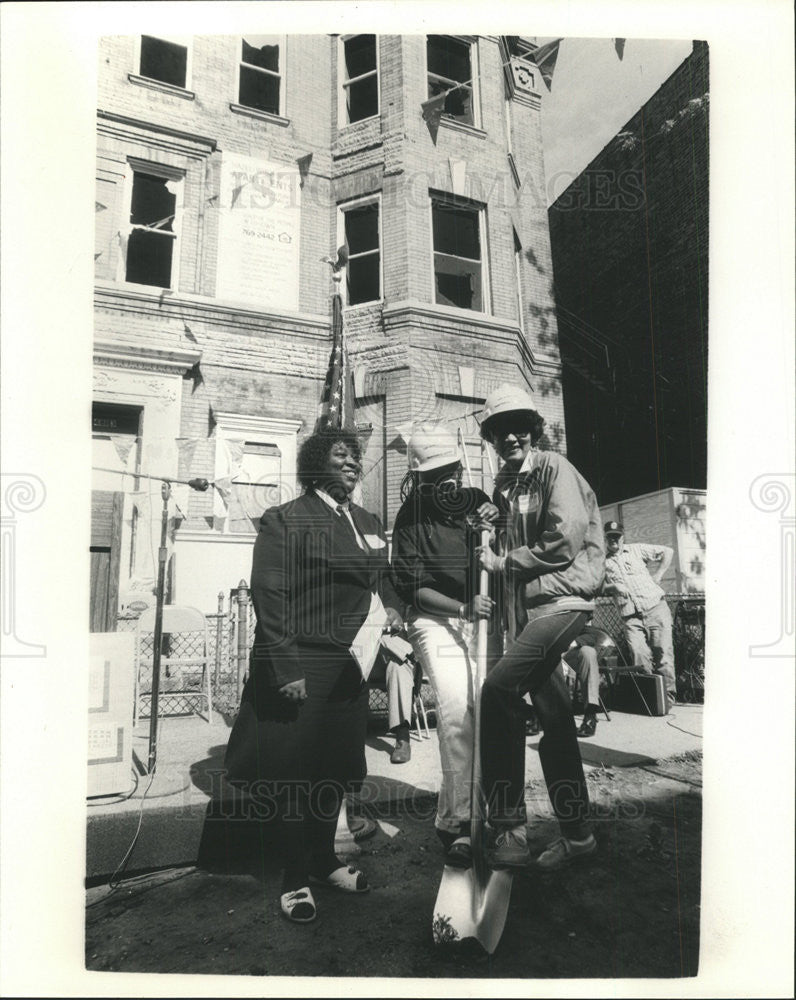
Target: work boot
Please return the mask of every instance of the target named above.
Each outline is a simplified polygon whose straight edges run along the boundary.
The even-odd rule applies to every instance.
[[[596,714],[587,712],[584,717],[580,726],[577,731],[577,735],[581,737],[591,737],[595,735],[597,722]]]

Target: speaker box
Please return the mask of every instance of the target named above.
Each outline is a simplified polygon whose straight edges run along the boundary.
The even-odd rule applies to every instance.
[[[633,673],[618,674],[612,688],[611,708],[625,712],[645,715],[660,716],[668,714],[668,705],[663,677],[657,674]]]

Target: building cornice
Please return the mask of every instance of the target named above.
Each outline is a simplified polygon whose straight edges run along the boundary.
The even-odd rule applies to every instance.
[[[115,283],[99,284],[95,286],[95,308],[114,312],[137,313],[153,317],[187,320],[191,319],[216,325],[222,325],[226,328],[259,329],[277,327],[281,330],[299,336],[329,338],[331,318],[311,314],[270,312],[230,303],[220,303],[215,300],[182,292],[178,293],[147,291]]]
[[[200,349],[156,348],[149,345],[125,344],[102,340],[95,340],[93,348],[94,363],[102,366],[150,371],[166,374],[183,375],[199,363],[203,354]]]
[[[153,135],[163,136],[169,148],[180,149],[195,154],[199,153],[204,154],[215,152],[217,147],[217,141],[212,138],[176,129],[170,126],[149,121],[145,121],[98,108],[97,114],[99,130],[115,135],[127,136],[134,139],[149,138]]]
[[[411,301],[404,301],[384,306],[383,313],[384,330],[388,334],[398,334],[406,328],[422,326],[426,332],[433,331],[448,333],[481,341],[493,341],[515,346],[524,364],[531,373],[545,377],[561,377],[561,363],[557,359],[536,355],[518,326],[495,317],[466,310]]]

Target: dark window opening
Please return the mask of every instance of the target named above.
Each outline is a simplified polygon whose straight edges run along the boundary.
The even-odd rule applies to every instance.
[[[471,47],[469,43],[460,41],[447,36],[429,35],[427,41],[428,95],[429,99],[450,90],[445,100],[444,114],[468,124],[474,124],[474,111],[472,75]]]
[[[126,260],[126,281],[166,288],[171,287],[173,255],[176,236],[174,229],[177,197],[169,188],[168,178],[134,172],[130,220],[131,228],[128,236]]]
[[[141,47],[140,74],[145,77],[178,87],[182,88],[186,87],[188,50],[186,46],[151,36],[141,36]]]
[[[433,201],[432,206],[432,215],[434,250],[435,301],[440,304],[483,312],[484,304],[480,236],[480,214],[478,210],[444,201]]]
[[[347,282],[348,304],[353,305],[381,299],[380,261],[379,204],[374,202],[347,209],[344,214],[345,240],[349,249],[349,260],[347,270]]]
[[[240,68],[239,101],[241,105],[276,115],[280,115],[280,96],[281,78],[279,70],[280,62],[280,44],[277,36],[250,36],[242,40],[242,60]]]
[[[376,60],[376,35],[358,35],[344,41],[345,80],[343,85],[345,90],[347,118],[349,124],[378,114],[378,82]]]

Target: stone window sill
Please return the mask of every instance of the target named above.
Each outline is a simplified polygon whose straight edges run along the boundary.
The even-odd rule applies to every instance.
[[[486,131],[468,123],[461,122],[456,119],[443,115],[440,119],[440,127],[445,127],[457,131],[482,139],[486,139],[488,135]]]
[[[267,112],[245,106],[235,103],[230,103],[229,107],[232,112],[282,126],[288,126],[290,123],[290,119]]]
[[[189,100],[195,100],[195,93],[189,90],[159,81],[134,74],[128,74],[128,80],[135,85],[141,86],[167,94]]]

